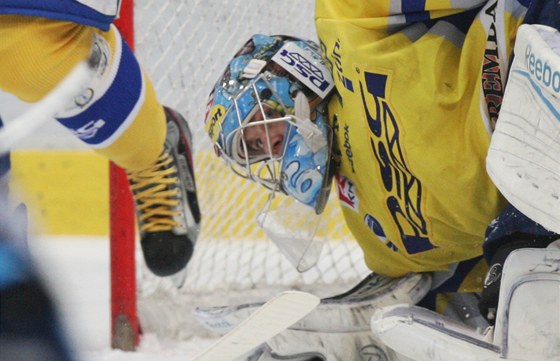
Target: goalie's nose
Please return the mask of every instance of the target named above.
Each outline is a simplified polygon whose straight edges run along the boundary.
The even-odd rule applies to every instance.
[[[283,140],[284,138],[284,129],[283,127],[279,133],[277,128],[276,130],[275,128],[275,133],[270,136],[270,138],[266,140],[267,142],[265,150],[269,151],[268,150],[268,146],[270,145],[270,151],[271,149],[273,155],[278,157],[281,153]]]
[[[268,155],[276,157],[281,154],[286,127],[285,122],[278,122],[278,123],[254,125],[246,128],[243,133],[245,142],[247,146],[248,157],[251,157],[263,155]]]

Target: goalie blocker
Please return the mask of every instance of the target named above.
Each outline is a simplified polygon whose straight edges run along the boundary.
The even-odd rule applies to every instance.
[[[510,203],[530,218],[553,232],[560,233],[560,161],[558,157],[560,153],[560,32],[551,27],[536,25],[522,25],[518,30],[514,57],[499,118],[491,142],[487,158],[487,170],[494,183]]]

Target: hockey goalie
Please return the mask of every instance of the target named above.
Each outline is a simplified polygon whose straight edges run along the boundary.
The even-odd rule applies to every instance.
[[[312,239],[334,182],[346,224],[363,250],[371,275],[347,293],[324,299],[311,314],[242,357],[249,360],[499,360],[560,360],[560,234],[560,21],[560,3],[556,0],[429,1],[349,1],[317,0],[315,17],[319,43],[283,35],[254,35],[236,52],[210,93],[205,125],[217,153],[234,172],[269,189],[271,198],[256,220],[300,272],[313,267],[321,253],[321,244]],[[233,326],[252,312],[255,306],[243,305],[212,309],[200,309],[197,316],[210,327]]]

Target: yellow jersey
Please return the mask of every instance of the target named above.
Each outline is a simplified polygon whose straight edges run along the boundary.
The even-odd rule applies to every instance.
[[[337,92],[329,103],[329,118],[335,132],[338,173],[336,177],[339,198],[348,227],[364,250],[366,263],[375,272],[394,277],[408,273],[444,270],[451,264],[481,255],[485,229],[507,204],[485,172],[485,160],[492,130],[498,114],[517,27],[522,23],[527,8],[517,1],[471,1],[471,8],[451,8],[450,1],[393,1],[385,0],[353,1],[317,0],[316,25],[322,50],[335,80]]]

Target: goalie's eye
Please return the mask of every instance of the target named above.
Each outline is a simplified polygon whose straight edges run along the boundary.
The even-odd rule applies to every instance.
[[[244,148],[240,146],[241,156],[250,158],[265,155],[269,157],[278,157],[281,153],[283,140],[286,130],[286,122],[283,120],[279,121],[273,120],[282,117],[281,113],[269,107],[264,107],[265,113],[257,112],[248,125],[243,130],[243,139],[246,145],[248,154],[243,154]]]

